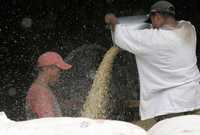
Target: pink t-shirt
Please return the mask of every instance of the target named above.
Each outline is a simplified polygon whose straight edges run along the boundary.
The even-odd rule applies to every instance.
[[[37,118],[46,117],[51,117],[62,116],[60,108],[58,103],[55,97],[50,88],[44,86],[36,83],[33,83],[29,89],[29,90],[27,94],[26,101],[26,107],[29,108],[29,112],[27,112],[28,114],[31,110],[32,113],[36,115]]]

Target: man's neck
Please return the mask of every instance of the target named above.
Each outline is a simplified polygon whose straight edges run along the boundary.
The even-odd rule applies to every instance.
[[[33,82],[35,83],[48,88],[49,86],[49,80],[48,76],[47,76],[43,74],[39,74],[39,75],[35,81]]]
[[[178,24],[176,20],[173,18],[170,18],[166,19],[164,26],[168,26],[174,28],[176,28],[177,24]]]

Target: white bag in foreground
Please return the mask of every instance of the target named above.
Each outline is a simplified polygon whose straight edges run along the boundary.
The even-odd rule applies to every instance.
[[[168,119],[164,120],[161,121],[156,124],[148,131],[148,135],[200,135],[200,115],[188,115],[184,116],[181,116]]]
[[[147,135],[145,130],[141,128],[130,123],[120,121],[106,120],[94,120],[86,118],[76,118],[66,117],[48,118],[44,118],[32,120],[17,122],[8,119],[5,114],[2,111],[0,114],[0,135]]]

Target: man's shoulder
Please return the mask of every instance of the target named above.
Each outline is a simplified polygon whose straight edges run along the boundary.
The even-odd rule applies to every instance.
[[[195,27],[190,21],[180,20],[178,23],[178,28],[184,28],[186,31],[190,31],[191,30],[195,32]]]
[[[178,25],[183,26],[184,25],[188,26],[192,26],[193,28],[193,24],[189,21],[184,20],[180,20],[179,22],[178,20]]]
[[[187,20],[180,20],[177,22],[182,23],[186,23],[191,24],[191,22]]]
[[[28,91],[28,95],[47,95],[51,92],[48,91],[51,91],[47,88],[36,83],[33,83],[29,89]]]

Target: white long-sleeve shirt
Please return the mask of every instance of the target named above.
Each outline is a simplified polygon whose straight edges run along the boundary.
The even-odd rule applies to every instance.
[[[180,20],[176,28],[171,28],[166,26],[162,28],[158,29],[152,29],[136,30],[131,27],[131,25],[121,24],[117,24],[115,29],[114,36],[114,41],[116,45],[123,49],[135,54],[137,63],[140,81],[140,114],[142,120],[155,117],[155,116],[164,115],[170,113],[175,113],[189,111],[200,108],[200,74],[197,66],[196,49],[196,34],[194,26],[189,22]]]

